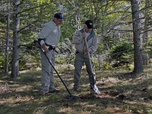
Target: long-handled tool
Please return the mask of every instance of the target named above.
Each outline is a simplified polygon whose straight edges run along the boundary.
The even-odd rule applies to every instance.
[[[88,50],[89,48],[88,49],[88,44],[85,36],[84,38],[84,42],[87,49],[87,52],[89,61],[90,69],[91,67],[91,72],[95,72],[93,70],[93,66],[92,66],[90,54]],[[100,92],[97,87],[96,84],[94,76],[93,75],[91,77],[93,82],[93,86],[92,89],[97,93],[95,94],[100,94]]]
[[[91,72],[93,72],[93,68],[92,65],[91,61],[90,57],[91,59],[90,54],[88,50],[88,44],[85,36],[84,41],[87,51],[88,59],[89,59],[89,63],[91,70]],[[94,79],[94,77],[92,76],[93,81]],[[95,85],[95,82],[94,83]]]
[[[73,96],[67,87],[65,83],[61,77],[56,69],[52,63],[52,62],[48,57],[44,51],[41,47],[40,43],[38,42],[40,41],[34,41],[34,43],[36,46],[37,47],[41,49],[41,50],[44,54],[50,64],[54,70],[61,81],[65,87],[69,95],[68,97],[68,95],[64,98],[69,99],[75,100],[76,98],[77,100],[77,96]]]

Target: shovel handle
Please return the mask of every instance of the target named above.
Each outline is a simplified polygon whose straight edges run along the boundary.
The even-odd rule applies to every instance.
[[[93,71],[91,60],[90,57],[91,59],[90,54],[88,50],[88,44],[85,36],[84,41],[85,45],[86,45],[88,57],[89,58],[89,62],[92,73]]]

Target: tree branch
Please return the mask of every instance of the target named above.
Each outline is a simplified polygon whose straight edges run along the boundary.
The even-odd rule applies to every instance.
[[[20,14],[27,11],[40,7],[47,6],[49,4],[44,4],[37,6],[27,9],[24,10],[20,12],[17,13]]]
[[[18,33],[22,31],[33,24],[34,23],[38,21],[40,19],[38,19],[25,26],[18,31]]]

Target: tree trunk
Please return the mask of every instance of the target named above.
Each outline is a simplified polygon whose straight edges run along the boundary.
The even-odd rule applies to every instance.
[[[133,33],[134,49],[134,68],[133,72],[136,73],[142,73],[143,71],[143,67],[142,54],[142,50],[141,35],[142,35],[141,32],[141,24],[139,16],[140,12],[139,10],[139,6],[140,0],[131,0],[132,17],[133,25]]]
[[[149,11],[149,8],[146,7],[150,7],[150,0],[145,0],[145,9],[144,13],[145,17],[144,29],[144,33],[142,34],[144,34],[143,41],[144,43],[148,42],[148,28],[147,25],[148,27],[148,22],[149,16],[147,12]]]
[[[4,72],[7,76],[8,72],[8,56],[10,55],[8,55],[9,41],[9,37],[10,23],[10,0],[8,0],[7,9],[8,14],[7,17],[7,22],[6,35],[6,41],[5,54],[5,65],[4,69],[6,70]]]
[[[13,20],[14,24],[13,35],[13,47],[12,62],[12,70],[11,74],[12,72],[11,77],[13,78],[19,76],[19,32],[18,34],[20,23],[20,18],[18,13],[19,11],[19,4],[20,0],[13,0],[14,4],[14,15]]]
[[[148,44],[147,46],[148,42],[148,22],[149,16],[147,12],[149,12],[149,9],[146,7],[150,7],[150,0],[145,0],[145,12],[144,10],[145,20],[143,33],[143,37],[144,49],[147,49]],[[149,55],[146,51],[142,56],[143,56],[143,65],[148,65],[149,63]]]

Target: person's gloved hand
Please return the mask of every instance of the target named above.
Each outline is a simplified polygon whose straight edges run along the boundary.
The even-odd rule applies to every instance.
[[[86,52],[90,52],[89,53],[92,51],[88,48],[86,48]]]
[[[83,38],[86,38],[86,32],[83,32],[82,35]]]
[[[49,46],[49,50],[55,50],[55,46],[51,45]]]
[[[43,43],[42,48],[44,51],[44,52],[48,52],[49,50],[49,45],[48,47],[45,43],[44,45]]]

